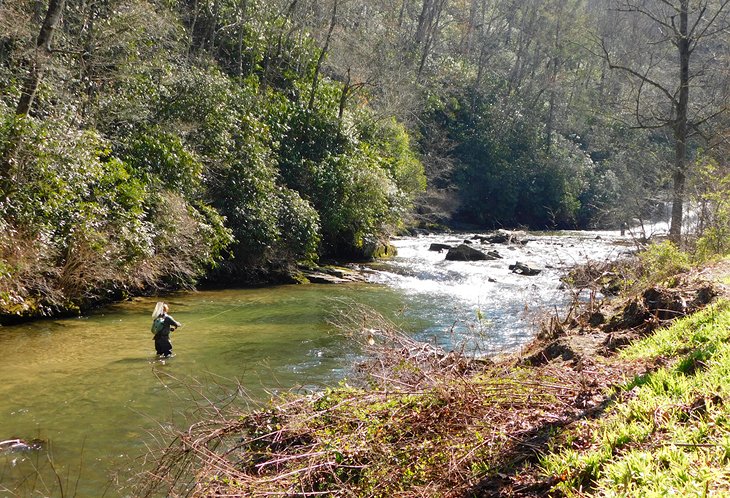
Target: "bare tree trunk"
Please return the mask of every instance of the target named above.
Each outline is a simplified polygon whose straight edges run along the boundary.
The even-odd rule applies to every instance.
[[[24,82],[19,102],[16,109],[16,115],[26,116],[29,113],[39,85],[44,67],[45,59],[50,56],[51,52],[50,46],[54,32],[60,20],[65,4],[65,0],[50,0],[49,6],[36,43],[36,50],[33,59],[30,64],[29,73]]]
[[[420,42],[423,46],[419,66],[417,72],[417,76],[420,78],[438,30],[441,15],[447,0],[441,0],[437,3],[432,4],[427,23],[425,27],[425,38]]]
[[[403,0],[399,11],[398,20],[397,26],[399,31],[402,28],[404,20],[405,14],[407,10],[409,4],[409,0]]]
[[[690,42],[688,34],[688,6],[689,0],[680,0],[679,36],[677,40],[680,62],[680,83],[678,99],[676,110],[676,119],[674,128],[675,148],[675,157],[674,162],[672,212],[669,236],[671,240],[678,245],[681,241],[683,206],[685,195],[688,129],[687,122],[689,91],[689,74]]]
[[[50,0],[48,9],[36,42],[36,48],[29,64],[29,73],[24,81],[16,111],[16,116],[23,117],[28,115],[32,106],[42,75],[45,64],[45,60],[51,56],[51,43],[54,32],[60,21],[65,4],[65,0]],[[8,138],[6,147],[0,159],[0,193],[8,194],[12,184],[12,169],[20,139],[20,132],[16,124]]]
[[[215,53],[215,46],[216,38],[218,31],[218,26],[220,10],[219,0],[214,0],[213,7],[211,14],[211,18],[208,25],[208,30],[205,43],[207,45],[208,49],[211,54]]]
[[[237,44],[238,55],[237,74],[239,77],[243,77],[243,40],[244,24],[245,16],[247,8],[247,0],[242,0],[239,5],[239,17],[238,22],[240,23]]]
[[[550,86],[550,91],[548,115],[546,126],[546,149],[549,153],[552,145],[552,137],[554,129],[555,117],[555,111],[558,89],[558,76],[561,63],[561,21],[563,13],[563,2],[560,2],[556,18],[555,35],[553,49],[555,53],[551,59]]]
[[[477,24],[476,20],[479,9],[479,0],[471,0],[469,13],[469,17],[467,23],[466,30],[459,44],[459,50],[462,55],[469,54],[471,51],[473,44],[474,33]]]
[[[417,27],[415,36],[415,40],[416,44],[421,44],[425,39],[427,29],[427,25],[430,24],[431,20],[433,17],[432,9],[434,0],[423,0],[422,8],[419,15]]]
[[[346,104],[349,94],[350,90],[351,74],[350,68],[347,69],[345,84],[344,82],[342,90],[340,97],[338,113],[338,120],[341,126],[342,121]]]
[[[512,70],[511,70],[507,87],[506,95],[509,96],[521,86],[524,73],[524,60],[534,39],[532,35],[537,17],[537,7],[528,12],[524,12],[520,21],[520,26],[517,43],[518,45]]]

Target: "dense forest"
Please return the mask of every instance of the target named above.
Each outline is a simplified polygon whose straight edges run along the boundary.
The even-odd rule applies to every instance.
[[[616,227],[640,222],[672,208],[671,236],[679,243],[687,205],[691,205],[705,246],[727,245],[730,221],[728,161],[730,72],[730,6],[728,0],[401,0],[397,2],[337,0],[0,0],[0,306],[5,316],[51,314],[147,290],[191,286],[200,281],[243,283],[289,274],[293,265],[314,263],[323,258],[371,258],[391,235],[411,226],[527,227],[531,229]]]

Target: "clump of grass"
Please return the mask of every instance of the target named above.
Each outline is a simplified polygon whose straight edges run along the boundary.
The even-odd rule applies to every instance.
[[[730,392],[726,380],[730,372],[730,303],[723,301],[682,320],[627,348],[621,355],[624,360],[649,361],[661,360],[666,366],[636,377],[619,387],[615,395],[618,402],[608,410],[605,417],[587,423],[579,431],[587,440],[578,448],[568,443],[559,444],[541,458],[542,471],[554,481],[553,491],[568,496],[584,496],[588,493],[600,496],[693,496],[722,495],[730,493],[730,480],[726,471],[730,458]]]
[[[664,241],[648,245],[643,251],[638,254],[642,269],[642,275],[645,282],[649,284],[660,282],[668,278],[687,271],[691,268],[689,254],[679,249],[676,245],[669,241]]]

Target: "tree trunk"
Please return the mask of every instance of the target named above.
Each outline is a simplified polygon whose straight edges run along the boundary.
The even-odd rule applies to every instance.
[[[351,76],[351,71],[349,67],[346,74],[346,79],[343,85],[340,97],[338,113],[338,121],[340,128],[342,125],[342,121],[347,101],[351,87],[350,88]]]
[[[669,236],[671,240],[678,245],[681,241],[683,206],[685,193],[687,153],[687,141],[688,129],[687,122],[689,91],[689,74],[690,42],[688,34],[688,6],[689,0],[680,0],[679,29],[677,44],[680,62],[680,82],[679,93],[676,108],[676,118],[674,127],[675,149],[675,157],[674,162],[672,212]]]
[[[399,11],[397,26],[399,32],[403,25],[404,19],[405,14],[407,10],[409,4],[409,0],[403,0]]]
[[[545,135],[546,143],[546,149],[549,153],[552,145],[552,137],[554,129],[555,117],[555,111],[558,89],[558,78],[560,67],[562,63],[561,59],[562,45],[561,21],[563,13],[563,3],[560,2],[556,18],[555,32],[553,48],[554,54],[550,61],[551,69],[549,77],[549,86],[550,90],[548,114],[546,125],[546,131]]]
[[[460,54],[465,55],[471,53],[473,43],[474,33],[476,29],[477,21],[476,23],[477,14],[479,11],[479,0],[471,0],[469,14],[465,32],[460,42],[460,49],[459,47]]]
[[[29,115],[42,75],[42,71],[45,65],[45,61],[51,54],[50,46],[54,32],[60,20],[65,4],[65,0],[50,0],[47,12],[37,39],[35,51],[29,62],[29,72],[23,83],[21,94],[16,110],[16,116],[23,117]],[[21,137],[17,123],[13,128],[7,140],[7,145],[0,159],[0,194],[8,195],[12,185],[12,168]]]
[[[418,69],[417,72],[417,77],[420,78],[424,68],[438,30],[440,18],[447,0],[440,0],[439,2],[432,5],[432,11],[429,17],[425,33],[425,39],[419,42],[422,44],[422,51]]]
[[[416,31],[415,36],[415,41],[418,46],[425,40],[427,24],[430,24],[433,14],[431,11],[434,0],[423,0],[422,8],[418,18]]]
[[[36,48],[33,60],[30,64],[29,73],[24,82],[19,102],[16,109],[16,115],[25,116],[29,113],[41,79],[45,60],[50,55],[51,51],[50,46],[54,32],[60,20],[65,4],[65,0],[51,0],[36,43]]]
[[[337,9],[338,5],[338,0],[335,0],[334,4],[328,32],[326,37],[324,46],[321,51],[315,68],[308,107],[311,111],[314,107],[314,102],[322,63],[328,51],[331,38],[336,22]]]
[[[240,23],[239,28],[237,44],[238,55],[237,68],[237,73],[238,77],[243,77],[243,37],[245,22],[245,16],[247,8],[247,4],[246,0],[242,0],[238,6],[239,10],[239,17],[238,22]]]

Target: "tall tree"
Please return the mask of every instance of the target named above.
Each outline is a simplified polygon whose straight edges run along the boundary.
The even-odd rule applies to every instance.
[[[689,161],[688,144],[693,137],[702,134],[702,127],[727,108],[722,103],[709,101],[713,72],[718,70],[713,63],[711,49],[718,37],[727,33],[730,28],[728,12],[730,0],[618,0],[617,10],[630,16],[629,21],[639,22],[638,30],[648,34],[647,39],[639,46],[633,45],[643,53],[638,59],[627,54],[617,54],[605,39],[601,39],[602,53],[610,68],[626,73],[635,83],[633,99],[634,115],[638,127],[649,129],[670,129],[674,144],[672,209],[671,213],[670,238],[678,244],[681,240],[683,209]]]
[[[27,116],[34,101],[47,59],[52,55],[51,44],[54,33],[60,21],[65,4],[65,0],[50,0],[48,8],[35,44],[35,49],[32,57],[27,61],[28,73],[22,85],[20,98],[16,108],[16,116]],[[0,192],[7,193],[12,183],[11,179],[14,160],[21,136],[18,128],[14,127],[0,158]]]

